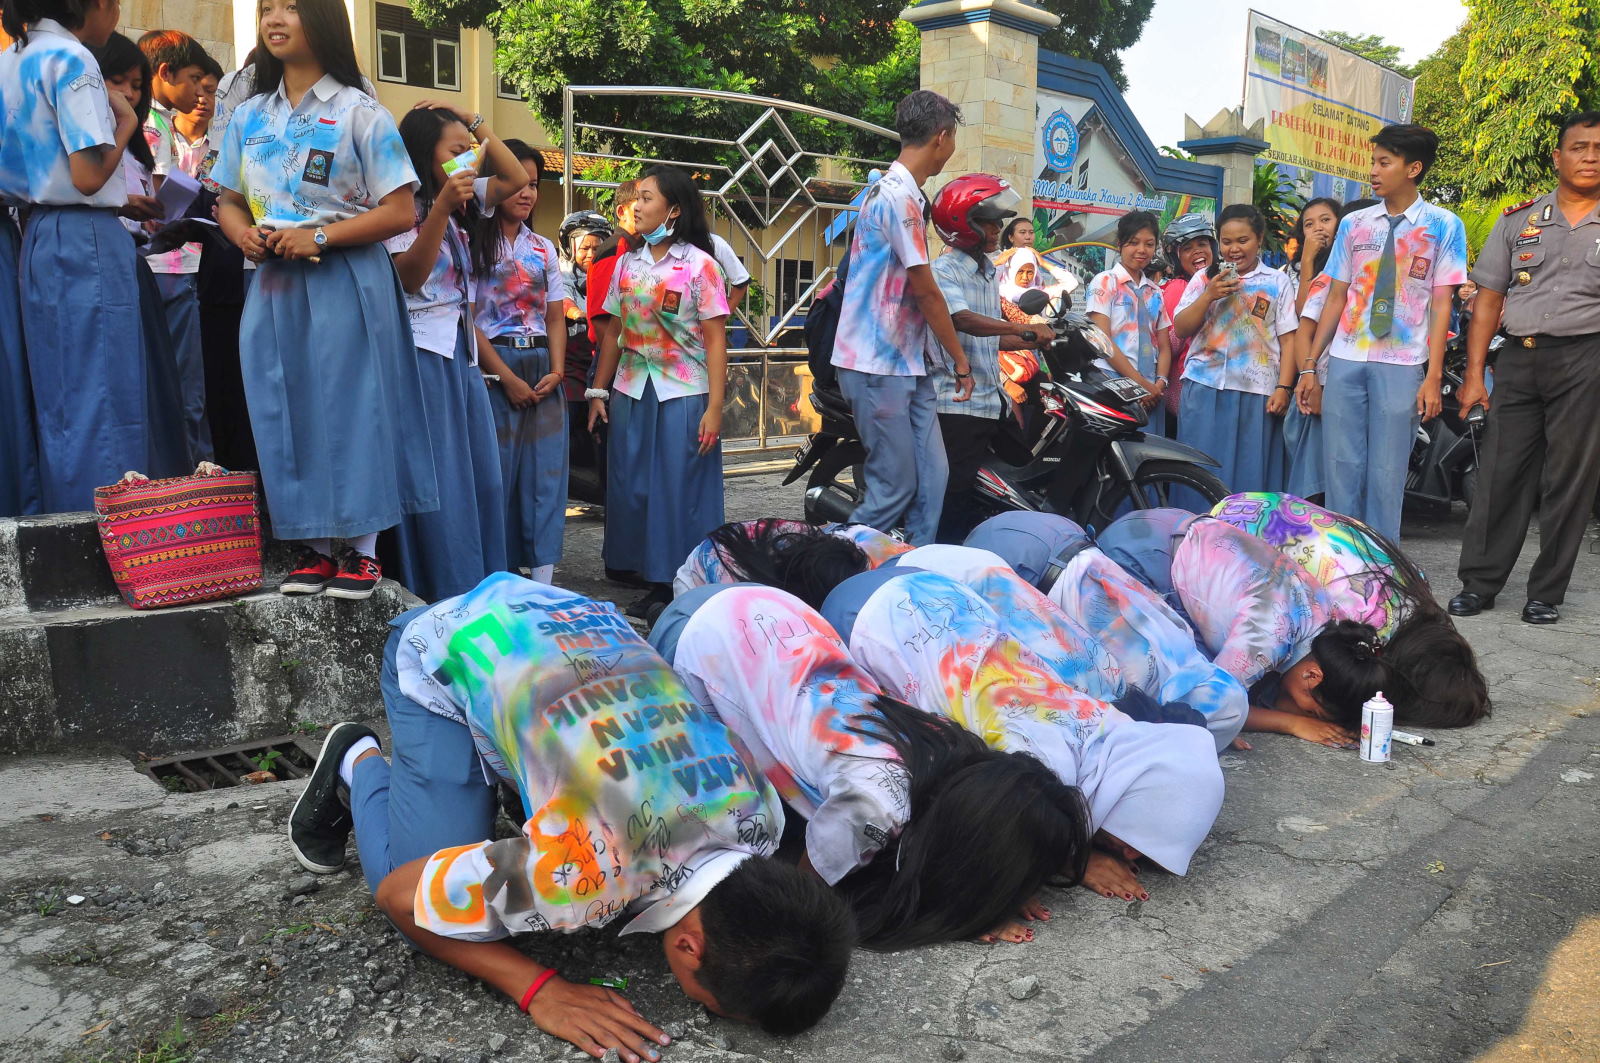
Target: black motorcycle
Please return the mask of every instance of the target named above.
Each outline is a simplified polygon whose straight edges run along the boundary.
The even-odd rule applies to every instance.
[[[1094,363],[1112,351],[1110,340],[1083,315],[1071,313],[1066,299],[1054,308],[1051,326],[1058,339],[1041,353],[1047,371],[1024,383],[1023,423],[999,435],[977,477],[977,492],[987,516],[1016,509],[1060,513],[1086,527],[1102,528],[1129,509],[1174,506],[1194,510],[1210,507],[1231,492],[1212,471],[1219,464],[1203,452],[1164,437],[1143,432],[1148,417],[1140,401],[1149,394],[1135,382],[1109,372]],[[800,449],[784,483],[793,483],[810,470],[805,499],[805,518],[814,522],[846,521],[862,498],[864,452],[847,403],[837,390],[814,390],[811,399],[823,422]],[[1050,304],[1044,291],[1029,291],[1019,304],[1029,314],[1043,313]]]
[[[1470,507],[1476,488],[1480,448],[1482,440],[1484,410],[1464,411],[1459,407],[1458,393],[1464,379],[1467,358],[1464,332],[1448,340],[1441,381],[1442,407],[1440,416],[1418,426],[1408,465],[1405,489],[1406,501],[1448,509],[1453,502],[1462,501]],[[1504,344],[1504,337],[1496,335],[1490,341],[1490,358]]]

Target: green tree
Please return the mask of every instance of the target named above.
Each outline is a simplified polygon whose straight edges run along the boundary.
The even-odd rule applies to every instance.
[[[1471,156],[1463,177],[1467,194],[1480,200],[1532,192],[1550,184],[1550,155],[1560,117],[1576,109],[1595,106],[1600,79],[1600,59],[1594,46],[1600,31],[1600,9],[1590,0],[1468,0],[1469,22],[1465,60],[1460,71]]]
[[[1156,0],[1042,0],[1039,6],[1062,17],[1061,25],[1043,34],[1040,41],[1040,48],[1099,63],[1104,66],[1119,88],[1126,90],[1127,81],[1119,52],[1137,43],[1152,12]]]
[[[1461,71],[1466,61],[1468,30],[1464,24],[1432,53],[1417,64],[1413,121],[1434,131],[1440,142],[1438,156],[1424,181],[1423,192],[1431,199],[1450,205],[1465,202],[1467,178],[1471,158],[1470,127],[1463,104]]]
[[[1327,30],[1318,34],[1331,43],[1357,54],[1407,77],[1415,76],[1415,68],[1400,61],[1401,47],[1388,43],[1381,34],[1358,35],[1335,30]]]
[[[1256,162],[1253,172],[1252,202],[1265,218],[1264,250],[1277,254],[1284,251],[1286,242],[1291,238],[1297,217],[1304,204],[1303,200],[1292,192],[1291,186],[1274,162]]]

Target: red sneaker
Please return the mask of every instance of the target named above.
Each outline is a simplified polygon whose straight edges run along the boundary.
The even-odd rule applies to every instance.
[[[338,569],[331,558],[310,547],[301,547],[296,560],[296,568],[287,575],[279,586],[280,593],[286,595],[314,595],[322,592],[338,576]]]
[[[325,596],[351,600],[361,600],[370,597],[382,578],[381,567],[375,558],[351,549],[342,556],[338,575],[326,586]]]

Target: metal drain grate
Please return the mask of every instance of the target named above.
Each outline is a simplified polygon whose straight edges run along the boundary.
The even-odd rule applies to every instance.
[[[304,778],[309,775],[316,761],[318,748],[302,736],[287,735],[170,757],[135,762],[136,768],[172,792],[203,792],[249,784],[244,776],[268,770],[280,780]]]

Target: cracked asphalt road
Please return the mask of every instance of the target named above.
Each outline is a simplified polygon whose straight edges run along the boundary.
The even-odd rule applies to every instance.
[[[791,1061],[916,1059],[1360,1063],[1600,1059],[1600,811],[1600,557],[1584,552],[1559,626],[1535,629],[1517,621],[1517,584],[1501,609],[1461,623],[1480,654],[1497,708],[1489,722],[1467,731],[1435,733],[1437,747],[1398,746],[1388,766],[1281,736],[1257,736],[1255,750],[1223,755],[1229,799],[1186,879],[1146,872],[1151,901],[1125,905],[1078,891],[1045,897],[1055,914],[1026,946],[958,944],[890,956],[858,953],[845,994],[821,1028],[787,1041],[703,1016],[670,986],[655,944],[588,933],[522,945],[569,976],[626,975],[637,1007],[683,1034],[666,1059]],[[0,762],[3,895],[0,899],[0,1060],[133,1060],[169,1041],[167,1060],[579,1059],[575,1051],[539,1033],[512,1006],[437,964],[410,954],[372,909],[356,868],[314,883],[298,873],[281,838],[295,783],[207,795],[167,795],[115,756],[13,757]],[[1405,543],[1449,595],[1463,512],[1407,521]],[[600,579],[598,521],[580,516],[571,521],[562,581],[587,593],[627,595]],[[800,497],[770,473],[729,480],[729,518],[794,512]],[[1005,984],[1032,973],[1043,988],[1032,1000],[1012,1000]]]

